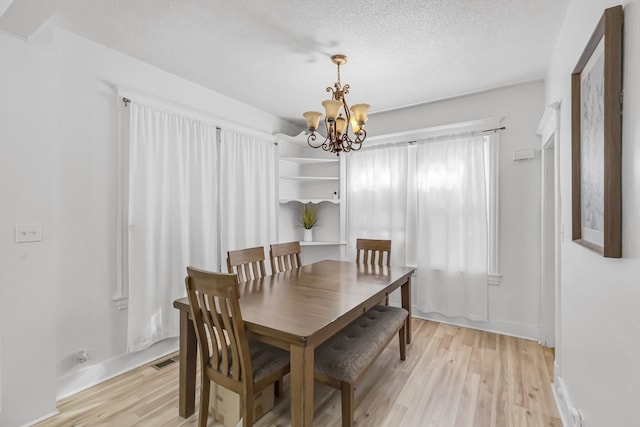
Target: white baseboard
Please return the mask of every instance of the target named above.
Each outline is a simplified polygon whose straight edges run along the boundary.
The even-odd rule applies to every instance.
[[[571,404],[566,387],[562,378],[555,374],[554,375],[554,381],[551,385],[553,394],[563,427],[573,427],[573,424],[570,413]],[[554,371],[558,372],[557,366],[554,366]]]
[[[39,418],[22,425],[21,427],[30,427],[35,425],[36,424],[54,416],[59,414],[59,411],[56,410]]]
[[[143,365],[177,351],[179,346],[178,338],[169,338],[154,344],[149,348],[139,352],[124,354],[115,357],[87,367],[79,371],[64,376],[57,379],[57,386],[56,399],[57,401],[72,395]]]
[[[411,311],[413,317],[459,326],[516,337],[530,340],[539,341],[540,328],[536,326],[511,322],[501,321],[497,321],[477,322],[462,318],[451,318],[435,313],[423,313],[414,306]]]

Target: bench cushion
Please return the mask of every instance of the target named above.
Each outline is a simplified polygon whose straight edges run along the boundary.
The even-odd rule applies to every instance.
[[[403,325],[408,315],[407,309],[382,305],[377,305],[362,315],[316,349],[315,356],[315,371],[346,383],[353,383],[364,370],[370,365],[373,360]]]

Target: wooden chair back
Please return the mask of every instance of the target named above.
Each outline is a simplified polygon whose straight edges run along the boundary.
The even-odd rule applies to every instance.
[[[271,269],[273,274],[288,270],[290,270],[301,267],[301,249],[298,241],[293,242],[272,244],[270,246],[270,259]]]
[[[390,260],[391,252],[391,240],[367,239],[362,239],[358,238],[356,242],[356,262],[363,264],[376,264],[381,266],[385,265],[390,266],[391,264]]]
[[[238,299],[238,280],[236,274],[217,273],[204,271],[191,267],[187,267],[186,287],[197,339],[201,353],[202,372],[211,380],[235,392],[241,392],[243,388],[252,389],[252,382],[253,374],[248,344],[248,339],[240,310]]]
[[[192,318],[200,351],[201,371],[200,404],[198,427],[206,427],[208,423],[208,416],[211,381],[239,394],[241,399],[243,426],[252,427],[254,420],[254,394],[274,383],[276,396],[280,394],[282,379],[289,371],[289,354],[285,351],[256,341],[249,336],[243,321],[239,303],[239,282],[236,274],[214,273],[187,266],[187,276],[185,280]]]
[[[237,274],[239,282],[242,283],[265,276],[265,256],[263,246],[232,251],[228,251],[227,261],[228,273],[233,273]]]

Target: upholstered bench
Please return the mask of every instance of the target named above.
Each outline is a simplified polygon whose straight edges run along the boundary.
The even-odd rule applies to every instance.
[[[342,426],[353,426],[354,396],[355,386],[368,368],[388,344],[396,333],[399,335],[400,359],[405,360],[406,354],[405,323],[407,319],[408,313],[405,309],[382,305],[376,305],[317,348],[315,354],[315,380],[341,390],[342,412]]]

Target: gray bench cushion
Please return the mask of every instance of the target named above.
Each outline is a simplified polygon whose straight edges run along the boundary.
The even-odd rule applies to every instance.
[[[408,315],[407,310],[391,306],[377,305],[362,315],[316,349],[315,356],[315,371],[347,383],[353,383],[364,370],[370,365],[373,360],[403,325]]]

